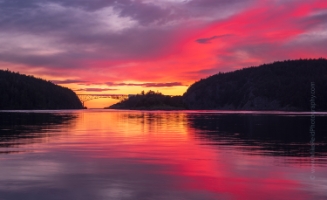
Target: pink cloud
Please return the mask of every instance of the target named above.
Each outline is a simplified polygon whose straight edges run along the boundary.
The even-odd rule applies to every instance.
[[[241,68],[280,60],[306,58],[326,57],[327,53],[327,30],[325,26],[327,18],[327,2],[323,0],[303,1],[266,1],[257,0],[237,1],[193,0],[178,7],[165,4],[166,8],[162,5],[143,3],[139,1],[129,1],[118,5],[113,2],[101,2],[77,5],[71,3],[56,2],[65,9],[77,8],[69,13],[49,15],[40,8],[43,14],[48,17],[48,23],[44,25],[44,20],[40,20],[33,15],[33,5],[27,8],[17,3],[15,13],[24,9],[26,14],[23,19],[19,18],[15,21],[0,24],[3,36],[0,42],[4,48],[0,52],[1,68],[11,68],[15,69],[16,65],[25,65],[21,72],[41,76],[52,76],[53,82],[59,84],[75,84],[92,85],[106,83],[110,86],[131,86],[172,88],[191,84],[201,78],[223,71],[230,71]],[[109,6],[113,6],[122,13],[110,13],[116,16],[118,20],[131,20],[134,24],[127,27],[116,27],[117,31],[102,32],[95,27],[99,22],[96,13]],[[94,18],[83,19],[78,13],[83,13]],[[5,4],[0,10],[8,16],[12,14],[5,10]],[[10,39],[14,33],[15,40]],[[17,24],[23,20],[24,24]],[[37,43],[42,40],[42,44]]]

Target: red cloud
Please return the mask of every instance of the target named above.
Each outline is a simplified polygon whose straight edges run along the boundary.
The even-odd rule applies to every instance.
[[[161,26],[157,25],[144,32],[140,28],[136,31],[125,32],[111,38],[103,36],[106,45],[99,47],[99,51],[91,45],[89,49],[80,52],[74,48],[78,53],[67,56],[70,60],[74,58],[78,58],[73,68],[45,68],[39,73],[60,77],[75,77],[62,81],[52,81],[59,84],[80,83],[88,84],[99,83],[105,83],[110,86],[170,87],[188,85],[199,79],[221,71],[230,71],[244,67],[252,66],[279,60],[304,58],[327,57],[327,38],[326,34],[327,30],[325,26],[327,18],[327,2],[323,0],[303,1],[265,1],[257,0],[256,3],[250,4],[242,10],[230,14],[224,18],[213,19],[209,22],[195,16],[183,16],[177,19],[189,19],[179,26]],[[203,9],[205,5],[219,5],[219,1],[208,1],[204,4],[200,1],[195,1]],[[101,43],[101,38],[92,38],[91,44]],[[85,38],[71,38],[75,42],[84,41]],[[229,5],[228,1],[224,1],[224,5]],[[83,56],[85,52],[90,52],[87,56]],[[133,83],[123,83],[128,81]]]

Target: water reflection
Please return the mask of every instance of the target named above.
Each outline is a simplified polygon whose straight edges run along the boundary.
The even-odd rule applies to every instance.
[[[71,126],[76,119],[76,115],[71,114],[53,113],[39,113],[19,112],[21,113],[13,112],[0,112],[0,148],[7,147],[17,147],[20,145],[41,142],[46,138],[55,135],[56,132],[62,131],[63,128]],[[0,149],[0,153],[12,153],[19,152],[16,150],[8,150]]]
[[[42,114],[31,117],[27,114],[2,117],[1,128],[5,139],[0,140],[26,144],[16,146],[17,151],[31,148],[35,151],[16,154],[0,154],[0,199],[77,199],[81,200],[124,199],[136,200],[151,199],[169,200],[174,199],[192,199],[196,200],[213,199],[327,199],[327,175],[326,163],[316,159],[315,172],[315,180],[311,180],[311,165],[299,165],[299,162],[287,163],[288,158],[303,159],[305,163],[310,163],[309,157],[302,148],[310,141],[309,127],[310,119],[306,116],[282,116],[222,113],[188,112],[179,112],[83,110],[62,113]],[[327,119],[322,116],[317,118],[317,141],[324,144],[326,138],[320,132],[325,131],[326,125],[321,124]],[[21,142],[28,138],[38,142],[38,136],[45,138],[50,134],[58,135],[46,143],[36,143]],[[326,159],[325,148],[317,149],[320,159]],[[10,140],[10,133],[14,133],[15,138]],[[0,150],[9,148],[0,145]],[[20,122],[18,118],[25,119]],[[308,145],[305,151],[309,151]]]
[[[311,135],[309,131],[310,125],[310,116],[308,115],[303,116],[285,115],[265,115],[231,114],[224,115],[222,114],[209,114],[205,115],[201,114],[193,114],[188,116],[188,120],[191,127],[199,130],[197,137],[202,139],[203,143],[207,143],[220,145],[241,146],[241,149],[249,153],[254,154],[275,155],[282,156],[305,157],[310,157],[310,143]],[[315,152],[315,156],[326,156],[327,150],[327,129],[326,116],[316,116],[316,122],[315,141],[316,145]]]

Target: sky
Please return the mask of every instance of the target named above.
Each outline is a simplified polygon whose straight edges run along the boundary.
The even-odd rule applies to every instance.
[[[5,69],[42,78],[71,89],[80,94],[134,94],[150,90],[158,91],[171,95],[182,95],[192,83],[214,74],[282,60],[327,57],[327,0],[155,0],[23,0],[0,0],[0,69]],[[86,103],[90,107],[104,107],[116,102],[116,100],[98,99]]]

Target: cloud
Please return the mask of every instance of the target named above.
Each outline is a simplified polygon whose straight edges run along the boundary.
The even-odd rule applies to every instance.
[[[202,74],[200,75],[204,77],[218,73],[220,70],[221,72],[221,69],[216,67],[216,68],[205,69],[194,71],[187,72],[187,74],[192,74],[190,75],[195,74]]]
[[[56,84],[66,84],[77,83],[81,84],[82,83],[87,83],[87,81],[77,80],[69,79],[65,79],[67,80],[49,80],[52,82]]]
[[[326,46],[326,37],[327,1],[319,0],[308,3],[303,0],[274,0],[268,1],[252,0],[192,0],[188,1],[176,0],[105,0],[82,1],[78,0],[31,0],[21,1],[0,1],[0,68],[38,76],[60,84],[82,84],[81,88],[111,81],[107,86],[167,87],[163,89],[180,91],[198,79],[220,71],[228,71],[278,60],[325,56],[327,51]],[[136,82],[127,84],[127,80]]]
[[[211,41],[217,39],[217,38],[221,38],[231,36],[231,34],[226,34],[224,35],[214,36],[207,38],[201,38],[196,40],[197,43],[204,44],[211,43]]]
[[[148,87],[171,87],[180,86],[184,86],[182,83],[178,82],[172,82],[168,83],[147,83],[143,84],[143,86]]]
[[[186,6],[188,10],[193,16],[197,16],[203,19],[209,20],[213,22],[220,20],[226,19],[241,12],[258,3],[257,0],[241,0],[243,1],[237,0],[193,0],[187,2]]]
[[[211,21],[207,21],[208,12],[194,13],[195,7],[189,6],[189,2],[175,5],[174,1],[161,1],[160,5],[146,1],[134,1],[130,0],[110,1],[97,0],[90,2],[75,0],[31,0],[20,3],[13,1],[4,1],[0,8],[0,27],[2,35],[0,41],[0,46],[10,48],[0,52],[0,60],[8,62],[25,64],[35,68],[42,66],[52,68],[87,68],[91,66],[81,64],[80,59],[93,60],[129,60],[152,59],[166,53],[176,42],[182,38],[182,34],[190,29]],[[210,8],[218,12],[221,8]],[[230,7],[235,6],[230,3]]]
[[[243,1],[235,0],[193,0],[188,2],[188,3],[190,6],[199,7],[212,8],[227,7],[231,7],[231,5],[239,4],[244,5],[246,3],[252,3],[256,1],[252,0],[247,0]]]
[[[114,91],[119,89],[114,89],[100,88],[83,88],[81,89],[77,89],[73,91],[82,91],[93,92],[97,92],[110,91]]]
[[[204,38],[198,39],[195,41],[201,44],[205,44],[209,43],[213,40],[218,38],[218,36],[214,36],[209,38]]]
[[[135,86],[152,87],[171,87],[180,86],[184,86],[181,82],[177,82],[161,83],[117,83],[107,82],[106,85],[111,86]]]

